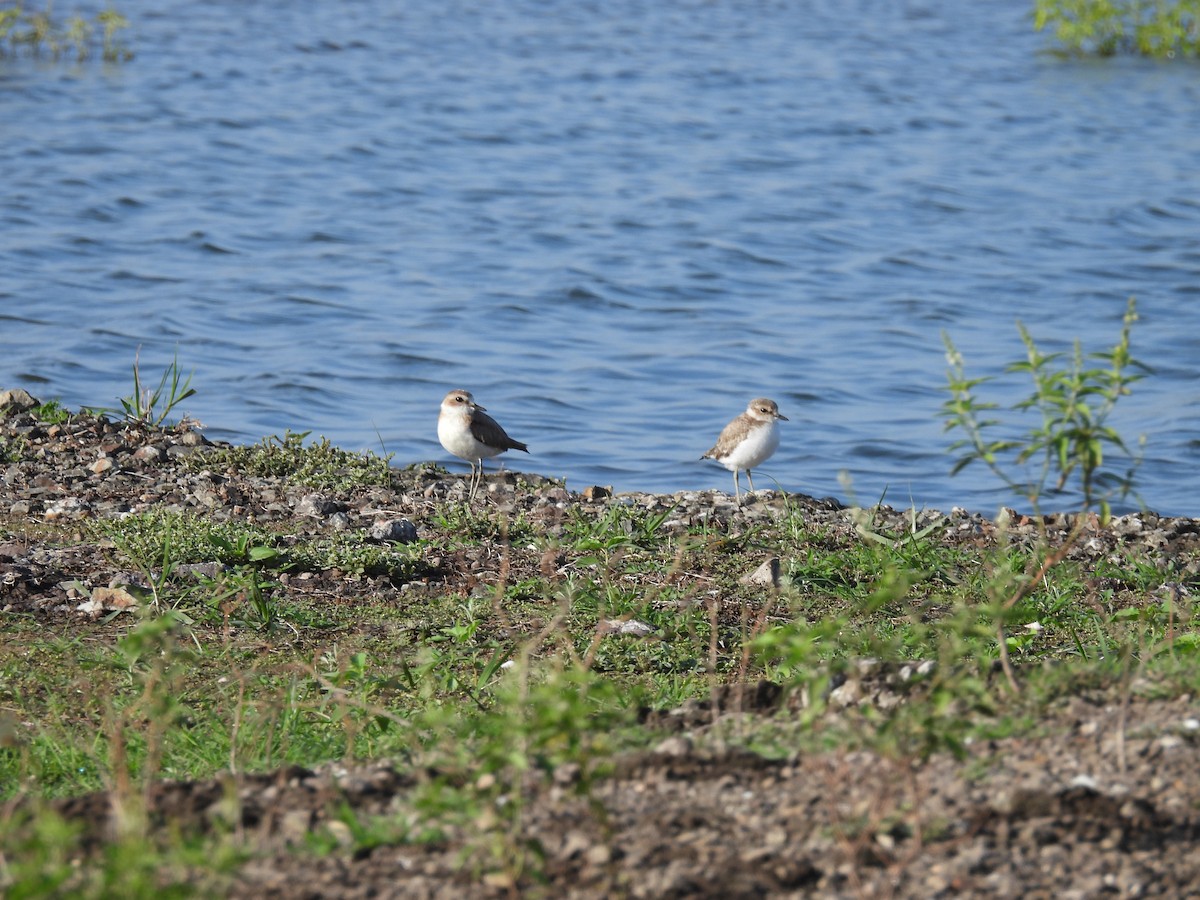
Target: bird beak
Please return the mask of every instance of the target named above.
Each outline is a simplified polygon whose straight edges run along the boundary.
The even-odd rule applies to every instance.
[[[481,405],[472,403],[472,410],[485,411],[486,413],[486,408]]]
[[[785,416],[779,413],[776,413],[776,417],[781,420],[785,421],[789,421],[788,417]]]

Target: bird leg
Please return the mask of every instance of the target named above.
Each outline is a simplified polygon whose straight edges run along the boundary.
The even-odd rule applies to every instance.
[[[749,484],[751,493],[756,491],[753,485],[752,478],[752,474],[751,470],[747,469],[747,477]]]
[[[740,506],[740,494],[739,471],[740,470],[734,469],[735,491],[735,503]]]

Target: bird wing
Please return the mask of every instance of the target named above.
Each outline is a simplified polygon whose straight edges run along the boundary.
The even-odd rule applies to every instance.
[[[475,439],[484,445],[502,450],[514,449],[528,452],[527,445],[510,438],[501,426],[486,413],[476,410],[472,418],[470,429]]]
[[[700,458],[709,458],[718,459],[729,454],[737,445],[745,435],[748,423],[744,422],[746,418],[744,414],[737,417],[726,425],[720,434],[715,445]]]

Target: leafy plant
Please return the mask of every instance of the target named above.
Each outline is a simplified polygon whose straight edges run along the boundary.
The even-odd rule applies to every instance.
[[[967,378],[963,358],[947,334],[943,334],[949,365],[947,390],[951,395],[940,410],[946,431],[958,429],[965,435],[950,446],[950,451],[965,450],[951,470],[955,474],[974,462],[982,462],[1012,490],[1028,499],[1036,509],[1047,488],[1061,492],[1075,475],[1085,510],[1098,509],[1103,520],[1109,519],[1111,498],[1127,496],[1133,489],[1135,472],[1142,458],[1134,455],[1120,434],[1107,423],[1116,404],[1149,369],[1130,355],[1130,332],[1137,317],[1135,300],[1129,299],[1119,339],[1111,350],[1085,354],[1077,340],[1065,367],[1062,353],[1043,353],[1021,322],[1017,325],[1026,350],[1026,359],[1010,364],[1005,371],[1028,373],[1034,382],[1033,394],[1013,406],[1014,412],[1035,411],[1041,420],[1020,437],[990,437],[1000,420],[989,417],[998,404],[980,400],[975,391],[992,377]],[[1130,461],[1124,473],[1105,469],[1105,447],[1119,451]],[[1021,465],[1033,461],[1038,467],[1032,478],[1022,478],[1010,471],[1009,464]],[[1089,366],[1089,361],[1101,361],[1105,366]]]
[[[173,529],[179,520],[173,517],[168,517],[163,520],[162,530],[152,534],[147,542],[138,541],[138,536],[132,535],[121,529],[107,525],[106,530],[109,538],[122,556],[138,569],[150,588],[153,604],[156,609],[161,608],[165,602],[166,590],[180,561],[178,547],[173,539]]]
[[[1070,53],[1110,56],[1120,53],[1132,53],[1161,58],[1180,56],[1194,57],[1200,54],[1200,2],[1195,0],[1063,0],[1037,0],[1034,15],[1034,28],[1039,31],[1053,26],[1055,36]]]
[[[58,400],[52,399],[33,408],[31,412],[38,421],[47,424],[61,424],[67,422],[70,418],[71,414]]]
[[[216,579],[203,579],[202,590],[198,592],[217,617],[241,626],[255,626],[267,631],[273,630],[281,620],[279,606],[274,597],[275,582],[266,582],[254,566],[239,566],[221,573]]]

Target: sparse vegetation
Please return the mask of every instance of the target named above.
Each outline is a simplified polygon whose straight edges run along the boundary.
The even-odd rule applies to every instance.
[[[966,378],[964,361],[948,335],[943,334],[950,366],[947,389],[951,396],[941,410],[947,431],[956,429],[965,435],[950,447],[963,452],[953,468],[954,474],[976,461],[985,465],[1008,487],[1038,510],[1048,491],[1059,497],[1074,477],[1084,510],[1098,510],[1107,521],[1113,499],[1125,499],[1133,490],[1136,471],[1142,459],[1108,423],[1115,406],[1150,369],[1131,356],[1130,335],[1137,318],[1135,300],[1129,300],[1119,339],[1111,350],[1085,354],[1077,340],[1067,366],[1060,366],[1064,353],[1043,353],[1023,325],[1017,326],[1026,350],[1026,359],[1009,364],[1007,372],[1026,373],[1033,379],[1033,394],[1013,407],[1015,413],[1033,412],[1038,420],[1023,433],[992,416],[997,404],[977,399],[976,390],[993,379],[988,377]],[[1105,447],[1125,458],[1124,471],[1114,471],[1105,465]],[[1033,462],[1033,473],[1018,468]],[[1000,438],[991,436],[998,428],[1004,433]],[[1089,366],[1089,361],[1100,362],[1102,366]]]
[[[94,54],[97,32],[99,32],[100,56],[106,62],[123,62],[132,59],[133,54],[118,37],[129,25],[128,19],[111,7],[96,13],[92,20],[76,14],[64,20],[55,17],[49,2],[42,11],[30,9],[19,3],[0,6],[0,56],[26,52],[33,56],[47,55],[54,59],[71,58],[81,63]]]
[[[389,465],[391,456],[380,457],[372,453],[355,453],[335,447],[324,437],[305,445],[309,432],[295,433],[288,431],[282,436],[267,437],[256,445],[222,448],[187,462],[189,468],[228,468],[254,475],[268,477],[284,477],[296,483],[318,488],[337,490],[349,490],[355,487],[386,486],[392,483],[393,475]]]
[[[948,335],[943,335],[950,367],[947,389],[951,397],[941,408],[946,430],[957,429],[965,435],[951,446],[951,451],[963,450],[953,472],[980,461],[1013,491],[1027,499],[1037,513],[1049,487],[1058,497],[1074,476],[1083,513],[1098,511],[1101,525],[1110,522],[1112,498],[1126,498],[1134,489],[1135,473],[1142,457],[1131,452],[1124,438],[1108,424],[1115,405],[1149,369],[1131,356],[1131,329],[1137,318],[1135,300],[1129,299],[1118,340],[1111,350],[1085,354],[1077,340],[1066,367],[1059,366],[1063,353],[1043,353],[1021,323],[1017,323],[1027,358],[1009,365],[1008,372],[1026,373],[1033,379],[1034,393],[1013,407],[1014,413],[1034,412],[1038,420],[1022,435],[1009,425],[1006,437],[992,438],[993,430],[1006,424],[988,417],[997,405],[977,399],[975,391],[990,378],[966,378],[963,360]],[[985,603],[978,607],[993,623],[999,660],[1014,692],[1018,687],[1008,650],[1024,648],[1029,639],[1012,637],[1009,626],[1020,623],[1040,629],[1042,623],[1023,614],[1033,592],[1047,585],[1050,573],[1064,561],[1088,524],[1086,515],[1077,515],[1064,539],[1055,546],[1049,539],[1043,517],[1040,521],[1039,542],[1030,558],[1019,569],[1003,545],[985,557],[986,575],[979,588]],[[1105,447],[1119,452],[1128,462],[1123,473],[1105,469]],[[1016,475],[1016,468],[1034,462],[1033,475]],[[1101,362],[1101,366],[1089,368],[1089,361]]]
[[[1200,2],[1196,0],[1035,0],[1034,24],[1037,31],[1050,28],[1067,53],[1109,56],[1124,53],[1132,53],[1156,58],[1197,57],[1200,53]]]
[[[140,373],[140,348],[132,365],[133,381],[133,392],[129,395],[118,399],[121,408],[101,408],[94,411],[103,414],[121,414],[127,422],[145,426],[158,427],[163,425],[176,407],[194,395],[197,391],[190,387],[191,375],[184,376],[179,367],[177,358],[164,370],[157,387],[152,389],[144,385]]]

